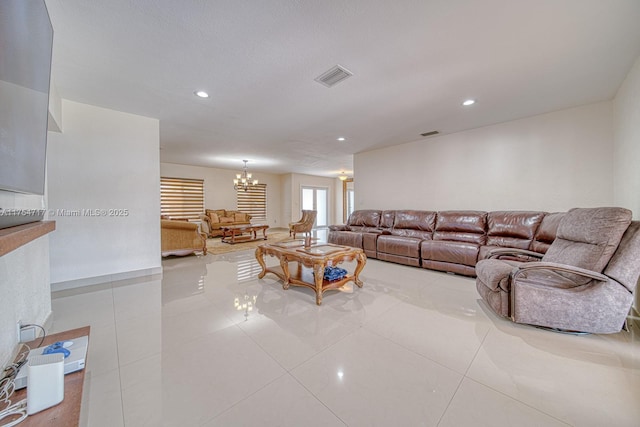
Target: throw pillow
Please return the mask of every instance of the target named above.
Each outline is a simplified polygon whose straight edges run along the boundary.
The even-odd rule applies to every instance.
[[[234,222],[234,218],[232,217],[220,217],[220,222],[223,223],[232,223]]]
[[[242,213],[237,213],[234,215],[235,221],[236,222],[246,222],[247,220],[246,214]]]
[[[220,222],[220,218],[217,214],[213,212],[209,212],[209,216],[211,224],[212,223],[216,223]]]

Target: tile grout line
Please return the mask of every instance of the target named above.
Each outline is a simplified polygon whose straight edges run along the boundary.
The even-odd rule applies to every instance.
[[[114,294],[113,282],[110,289],[111,291],[112,304],[113,316],[114,327],[116,342],[116,351],[118,363],[118,377],[120,396],[120,401],[122,413],[122,425],[126,427],[125,412],[125,408],[123,396],[123,390],[121,368],[120,353],[119,349],[118,330],[116,318],[116,304]]]
[[[482,340],[468,366],[464,373],[463,373],[459,383],[451,397],[446,407],[442,413],[436,425],[439,426],[450,407],[462,384],[465,379],[470,368],[476,358],[486,339],[488,335],[492,328],[489,328],[485,334]]]
[[[474,382],[495,392],[505,397],[521,404],[535,411],[543,414],[549,416],[549,417],[569,426],[572,425],[551,414],[539,408],[533,406],[513,396],[507,394],[490,386],[472,378],[467,375],[477,356],[485,342],[489,334],[492,330],[497,328],[493,327],[488,330],[469,365],[463,376],[463,380],[467,379]],[[450,405],[451,401],[443,414],[443,417]],[[457,393],[458,389],[457,389],[453,396]],[[442,419],[442,416],[441,418],[438,425]]]

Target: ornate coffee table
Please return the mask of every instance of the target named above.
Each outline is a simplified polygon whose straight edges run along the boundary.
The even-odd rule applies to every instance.
[[[322,244],[305,247],[303,240],[293,240],[276,243],[259,245],[255,252],[255,257],[263,269],[257,278],[263,278],[266,273],[273,273],[283,281],[283,289],[288,289],[290,285],[303,286],[313,289],[316,293],[316,304],[321,306],[323,293],[329,290],[336,290],[351,281],[361,288],[364,284],[358,277],[366,263],[366,256],[362,249],[330,244]],[[353,273],[334,281],[324,280],[324,273],[325,267],[337,265],[345,261],[350,261],[357,260],[357,264]],[[267,267],[264,260],[265,255],[277,257],[280,262],[280,266]],[[291,262],[296,262],[296,266],[293,270],[289,268]]]
[[[259,240],[267,240],[266,231],[269,227],[267,224],[246,224],[244,225],[237,225],[223,226],[220,228],[223,234],[221,240],[222,242],[231,244]],[[262,236],[258,236],[256,232],[262,230]]]

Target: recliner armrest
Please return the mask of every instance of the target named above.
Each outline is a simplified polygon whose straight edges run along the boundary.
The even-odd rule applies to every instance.
[[[498,258],[501,256],[516,256],[533,257],[537,259],[542,259],[543,255],[537,252],[532,251],[523,249],[513,248],[497,248],[489,251],[487,255],[486,259]]]
[[[519,275],[527,271],[536,270],[548,270],[567,273],[570,273],[586,277],[596,280],[605,282],[609,280],[609,276],[589,270],[569,265],[547,262],[532,262],[523,264],[513,271],[513,280]]]
[[[349,231],[348,227],[345,225],[329,225],[329,230],[332,231]]]

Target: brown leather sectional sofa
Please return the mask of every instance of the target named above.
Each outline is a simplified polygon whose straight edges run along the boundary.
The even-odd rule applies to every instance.
[[[413,266],[471,276],[475,276],[475,266],[478,260],[487,258],[490,251],[502,248],[517,248],[544,254],[555,238],[558,225],[564,213],[551,213],[531,211],[498,211],[492,212],[472,211],[374,210],[359,210],[352,213],[345,225],[331,225],[327,242],[362,248],[368,257]]]

